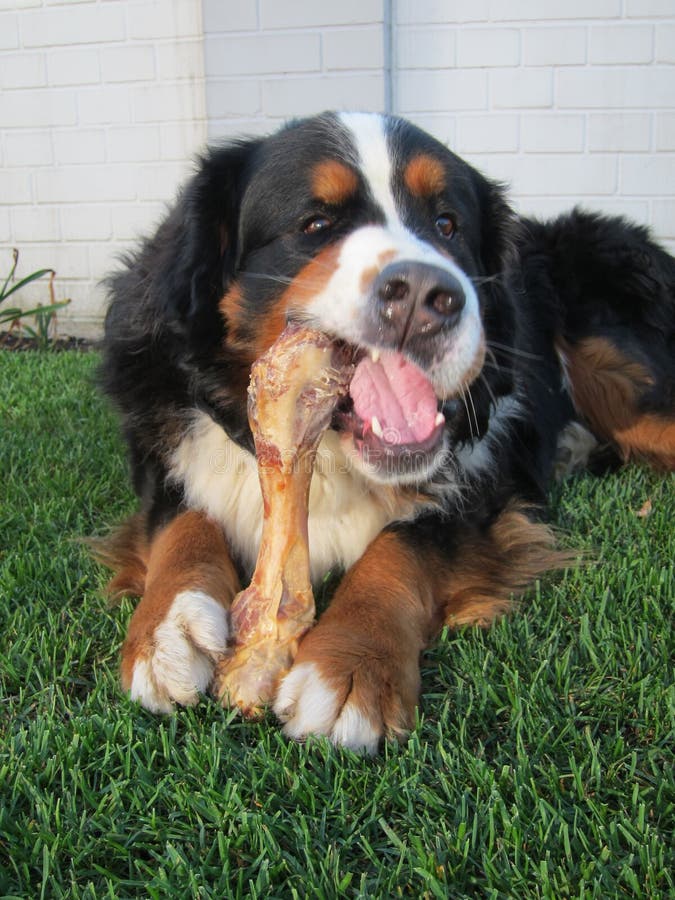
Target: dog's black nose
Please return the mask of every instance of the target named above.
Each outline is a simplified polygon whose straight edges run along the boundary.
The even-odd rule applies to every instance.
[[[422,262],[404,260],[391,263],[380,272],[374,283],[374,296],[379,318],[386,329],[391,331],[398,343],[404,343],[408,338],[433,335],[443,330],[454,328],[460,319],[466,300],[462,286],[457,278],[442,268]]]

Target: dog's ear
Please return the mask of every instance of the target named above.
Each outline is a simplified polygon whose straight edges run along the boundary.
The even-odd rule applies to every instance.
[[[517,258],[517,244],[518,218],[508,202],[505,187],[499,183],[479,175],[478,190],[481,207],[481,258],[485,272],[489,275],[500,275],[508,270]]]
[[[511,285],[512,274],[518,260],[518,237],[520,226],[518,218],[508,202],[505,186],[479,175],[477,189],[481,207],[481,261],[486,278],[480,293],[485,299],[482,312],[483,321],[488,345],[495,340],[506,347],[513,346],[517,329],[517,311]],[[486,372],[482,382],[482,390],[486,390],[488,380],[490,385],[487,409],[491,397],[507,394],[513,390],[514,356],[504,349],[491,345],[490,350],[494,365]]]
[[[200,158],[198,171],[183,189],[176,204],[155,237],[164,265],[160,266],[155,287],[166,318],[173,328],[192,342],[201,344],[218,338],[223,327],[218,311],[218,302],[234,274],[237,252],[239,213],[248,164],[260,141],[250,140],[212,149]]]

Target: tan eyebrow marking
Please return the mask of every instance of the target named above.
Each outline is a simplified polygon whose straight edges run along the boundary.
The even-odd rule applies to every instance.
[[[444,167],[438,159],[428,154],[420,154],[412,159],[408,164],[404,173],[404,182],[411,193],[417,196],[426,197],[440,193],[444,190],[446,183]]]
[[[356,193],[358,186],[358,178],[355,172],[346,165],[336,160],[325,160],[315,165],[311,174],[311,185],[314,197],[318,200],[328,205],[339,205],[345,202]]]

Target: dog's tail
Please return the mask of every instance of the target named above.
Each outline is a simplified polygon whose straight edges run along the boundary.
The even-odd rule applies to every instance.
[[[125,596],[143,596],[147,572],[147,564],[149,549],[145,516],[138,512],[103,537],[88,538],[85,542],[93,556],[98,562],[113,571],[113,575],[105,591],[113,602]]]

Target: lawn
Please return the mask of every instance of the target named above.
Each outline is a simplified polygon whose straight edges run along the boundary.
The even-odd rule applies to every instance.
[[[314,741],[302,746],[285,742],[272,719],[248,725],[210,701],[163,719],[146,713],[120,694],[116,660],[132,605],[109,609],[101,591],[107,574],[92,562],[77,537],[101,532],[134,507],[113,417],[92,387],[95,354],[0,353],[0,535],[0,895],[7,897],[370,897],[665,898],[674,896],[673,638],[675,482],[636,468],[605,479],[580,478],[557,490],[551,502],[562,543],[588,553],[588,565],[541,582],[515,614],[488,632],[473,630],[447,634],[424,658],[423,694],[417,727],[408,742],[389,745],[373,760]]]

